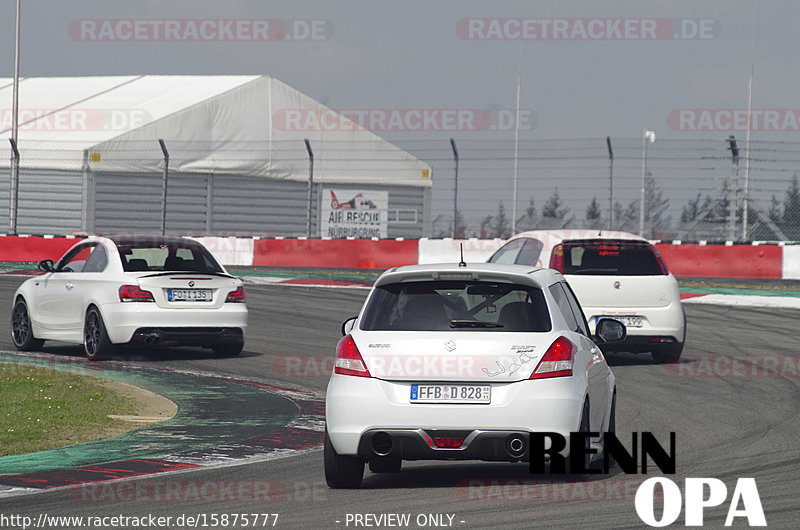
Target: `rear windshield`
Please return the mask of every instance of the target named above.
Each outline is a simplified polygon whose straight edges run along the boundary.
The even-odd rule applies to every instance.
[[[223,273],[222,269],[211,254],[201,245],[191,240],[163,241],[142,238],[117,243],[124,270],[128,272],[144,271],[163,272],[196,272],[209,274],[216,273]]]
[[[585,241],[567,241],[563,243],[564,263],[563,274],[588,275],[629,275],[634,276],[663,275],[667,273],[656,250],[648,242],[619,240],[587,240]]]
[[[422,281],[390,284],[376,288],[366,308],[361,325],[361,330],[440,331],[444,330],[453,331],[540,332],[551,331],[551,321],[545,298],[540,289],[528,286],[492,282],[434,281]]]

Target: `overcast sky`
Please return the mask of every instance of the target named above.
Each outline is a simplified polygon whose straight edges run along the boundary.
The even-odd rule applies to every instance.
[[[395,141],[455,137],[461,141],[510,139],[514,129],[496,120],[514,111],[517,74],[521,74],[522,139],[640,137],[644,128],[656,130],[658,139],[724,139],[729,133],[744,138],[744,130],[728,131],[716,124],[702,133],[689,130],[699,114],[681,125],[675,113],[688,109],[746,109],[748,77],[753,57],[753,109],[780,109],[779,126],[752,134],[755,140],[798,141],[800,132],[783,119],[798,108],[800,30],[800,2],[785,0],[756,0],[656,1],[637,0],[541,1],[347,1],[180,0],[168,1],[22,0],[21,76],[55,76],[148,74],[268,74],[276,77],[334,109],[481,109],[493,111],[491,123],[480,130],[421,131],[398,128],[375,132]],[[270,20],[271,28],[284,27],[292,39],[249,41],[247,29],[233,40],[161,39],[124,40],[125,25],[109,39],[80,25],[110,19],[160,21],[171,19],[188,20]],[[0,78],[13,76],[14,0],[0,0]],[[618,19],[629,19],[629,31]],[[556,27],[564,30],[554,40]]]

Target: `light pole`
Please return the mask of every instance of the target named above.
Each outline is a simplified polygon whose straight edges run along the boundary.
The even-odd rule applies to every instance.
[[[19,179],[19,154],[17,146],[18,132],[19,96],[18,92],[19,80],[20,33],[20,20],[21,0],[16,0],[15,40],[14,75],[12,93],[12,120],[11,141],[12,151],[10,185],[9,194],[9,232],[12,236],[17,234],[17,214]]]
[[[643,136],[642,172],[642,174],[640,208],[639,231],[639,236],[644,237],[645,229],[644,225],[645,223],[645,205],[646,171],[647,149],[647,144],[655,142],[655,135],[654,131],[645,129]]]
[[[515,127],[513,179],[512,206],[512,229],[511,227],[512,236],[516,234],[517,203],[518,181],[518,167],[519,145],[519,130],[521,77],[519,73],[517,77],[516,94]],[[520,50],[520,57],[521,55],[521,48]]]

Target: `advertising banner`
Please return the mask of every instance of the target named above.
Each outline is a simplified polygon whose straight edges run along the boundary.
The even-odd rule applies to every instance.
[[[350,237],[359,238],[387,238],[388,191],[349,190],[324,188],[322,193],[321,224],[321,237],[344,238]]]

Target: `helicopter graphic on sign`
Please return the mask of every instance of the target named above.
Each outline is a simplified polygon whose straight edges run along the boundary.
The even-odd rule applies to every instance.
[[[340,202],[333,190],[329,190],[331,195],[331,210],[349,209],[362,210],[373,209],[377,209],[378,207],[374,202],[364,197],[363,193],[359,193],[347,202]]]
[[[344,238],[350,237],[361,238],[387,238],[388,191],[380,191],[350,190],[334,189],[324,189],[321,216],[321,237]]]

